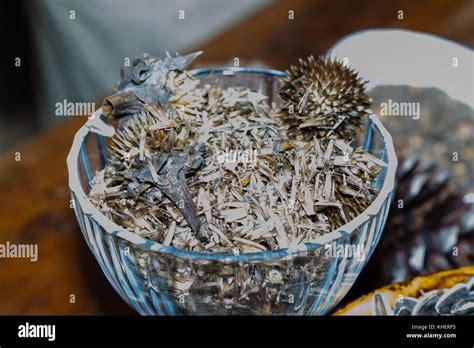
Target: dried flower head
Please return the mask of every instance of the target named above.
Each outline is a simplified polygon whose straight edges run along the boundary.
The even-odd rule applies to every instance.
[[[289,126],[292,134],[296,135],[304,130],[311,133],[317,132],[320,137],[326,136],[333,133],[342,138],[351,139],[360,127],[362,117],[368,115],[371,98],[364,91],[366,82],[357,76],[358,74],[341,62],[330,58],[310,56],[307,60],[299,59],[299,65],[290,67],[287,77],[283,79],[283,86],[280,92],[283,102],[283,119]]]
[[[118,119],[118,128],[122,127],[128,120],[141,111],[167,110],[170,104],[182,112],[193,115],[197,113],[202,107],[200,103],[203,91],[195,87],[199,82],[183,70],[202,52],[196,52],[185,56],[172,56],[167,53],[166,57],[160,59],[145,53],[133,60],[132,66],[122,68],[121,75],[121,80],[117,87],[115,95],[105,98],[103,105],[103,112],[106,117],[112,116]]]

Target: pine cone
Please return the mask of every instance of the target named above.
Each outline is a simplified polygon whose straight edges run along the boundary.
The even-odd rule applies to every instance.
[[[440,172],[434,163],[424,165],[415,157],[409,157],[405,159],[399,159],[400,164],[397,174],[397,187],[383,235],[371,259],[355,285],[354,293],[365,293],[381,286],[400,281],[420,275],[474,264],[474,231],[465,220],[470,216],[472,226],[472,209],[466,213],[468,206],[462,200],[462,195],[459,189],[451,182],[446,172]]]
[[[299,59],[299,66],[291,66],[283,83],[280,93],[283,100],[283,121],[288,124],[290,133],[294,134],[301,133],[301,129],[307,129],[316,130],[320,138],[332,133],[343,138],[348,139],[353,137],[356,130],[360,128],[362,117],[371,112],[367,109],[371,104],[371,98],[364,92],[366,81],[360,78],[354,70],[347,67],[341,62],[328,58],[311,56],[306,60]]]

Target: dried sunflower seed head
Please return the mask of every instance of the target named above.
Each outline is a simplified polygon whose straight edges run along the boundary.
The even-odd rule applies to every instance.
[[[305,60],[300,59],[298,66],[291,66],[283,83],[280,93],[283,100],[283,110],[282,117],[295,135],[303,130],[312,134],[316,131],[320,137],[326,136],[333,133],[340,137],[352,138],[356,130],[360,128],[362,117],[366,116],[369,112],[368,108],[371,103],[371,98],[364,92],[366,81],[360,78],[354,70],[347,67],[342,62],[323,57],[316,57],[311,56]]]

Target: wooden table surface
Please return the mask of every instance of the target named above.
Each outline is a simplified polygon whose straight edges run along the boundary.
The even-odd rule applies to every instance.
[[[67,180],[66,158],[75,132],[86,120],[82,117],[74,117],[53,129],[25,142],[0,158],[0,243],[30,244],[35,242],[39,247],[39,260],[31,263],[28,259],[0,259],[0,314],[75,314],[79,315],[134,314],[109,285],[85,243],[69,204]],[[370,28],[402,28],[432,33],[457,41],[470,47],[474,46],[474,0],[401,0],[389,1],[371,0],[349,1],[319,0],[287,0],[275,2],[201,47],[205,52],[199,62],[227,61],[238,56],[242,61],[258,59],[277,69],[283,69],[300,57],[323,53],[342,37],[353,32]],[[397,10],[404,10],[404,20],[397,20]],[[287,13],[294,10],[295,20],[289,20]],[[22,161],[15,161],[15,152],[20,152]],[[70,303],[71,294],[75,299],[75,303]]]

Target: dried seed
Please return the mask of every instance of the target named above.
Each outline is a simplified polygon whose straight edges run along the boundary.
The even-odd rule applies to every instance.
[[[268,96],[239,86],[223,88],[216,83],[203,84],[183,69],[196,55],[158,59],[144,54],[121,81],[117,95],[107,98],[108,116],[117,117],[120,124],[111,144],[111,157],[107,168],[96,175],[90,198],[101,210],[125,228],[167,245],[196,251],[241,253],[299,246],[342,225],[362,212],[370,203],[375,191],[371,186],[378,169],[386,163],[354,146],[352,139],[362,116],[367,114],[368,99],[364,97],[362,82],[354,79],[354,73],[337,63],[322,58],[302,60],[300,69],[292,67],[288,78],[284,79],[281,94],[284,104],[280,110],[268,103]],[[295,106],[291,115],[288,108],[291,104]],[[346,99],[338,98],[338,90]],[[342,90],[343,80],[347,88]],[[163,91],[154,90],[161,86]]]

